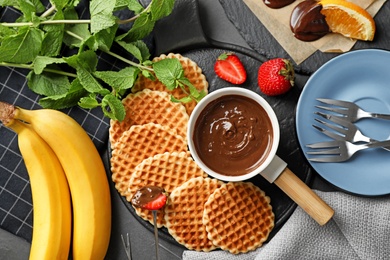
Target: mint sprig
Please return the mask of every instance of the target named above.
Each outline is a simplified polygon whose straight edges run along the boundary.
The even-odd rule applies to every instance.
[[[188,92],[188,97],[178,100],[171,98],[177,102],[187,102],[191,100],[199,100],[206,94],[198,91],[184,75],[183,69],[178,59],[166,59],[155,62],[151,61],[149,50],[143,39],[151,33],[157,20],[170,15],[174,6],[175,0],[152,0],[148,6],[144,8],[137,0],[89,0],[89,19],[81,19],[76,11],[76,7],[80,4],[78,0],[50,0],[51,5],[47,10],[40,0],[23,1],[9,0],[0,0],[0,6],[13,8],[19,10],[22,15],[13,22],[0,22],[0,66],[24,68],[30,70],[27,76],[29,88],[34,92],[43,96],[39,102],[42,107],[56,109],[61,109],[77,105],[87,109],[101,108],[105,115],[112,119],[122,121],[125,116],[125,110],[121,101],[123,97],[134,84],[140,74],[152,79],[158,79],[171,90],[178,87]],[[117,71],[98,71],[99,61],[98,57],[102,52],[119,60],[126,65]],[[122,10],[130,10],[133,16],[120,20],[115,14]],[[121,34],[117,33],[120,26],[131,22],[131,29]],[[113,46],[120,48],[126,53],[126,57],[113,52]],[[63,51],[71,49],[75,51]],[[63,53],[72,53],[67,55]]]

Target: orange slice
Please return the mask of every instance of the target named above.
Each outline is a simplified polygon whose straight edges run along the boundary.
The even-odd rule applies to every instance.
[[[325,16],[325,19],[331,31],[335,33],[339,33],[344,36],[359,40],[372,41],[374,37],[375,33],[375,23],[372,17],[366,10],[354,3],[343,0],[320,0],[319,3],[322,7],[321,13]]]

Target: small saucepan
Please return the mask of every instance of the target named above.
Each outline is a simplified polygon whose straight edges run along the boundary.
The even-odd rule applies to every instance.
[[[332,218],[334,211],[315,193],[309,187],[287,168],[287,164],[280,158],[276,154],[280,138],[280,132],[277,118],[272,108],[264,98],[250,90],[238,87],[226,87],[210,93],[199,102],[190,116],[187,134],[189,149],[193,158],[206,173],[215,178],[225,181],[243,181],[251,178],[258,174],[262,175],[269,183],[274,183],[321,225],[325,224]]]

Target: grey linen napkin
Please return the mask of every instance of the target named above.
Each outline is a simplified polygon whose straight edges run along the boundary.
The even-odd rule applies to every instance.
[[[370,198],[354,196],[340,192],[328,192],[314,191],[335,210],[335,215],[326,225],[320,226],[312,219],[300,208],[298,207],[276,235],[266,244],[254,251],[244,254],[233,255],[223,251],[213,251],[208,253],[191,251],[184,251],[183,256],[183,260],[220,260],[224,259],[229,260],[270,260],[274,259],[303,260],[329,259],[342,260],[346,259],[351,260],[371,260],[390,259],[390,196]]]

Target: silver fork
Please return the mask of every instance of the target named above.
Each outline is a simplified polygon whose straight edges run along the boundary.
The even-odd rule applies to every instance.
[[[364,149],[381,147],[386,146],[390,146],[390,140],[383,141],[377,142],[371,142],[363,144],[354,144],[347,141],[336,140],[332,141],[321,142],[312,144],[305,145],[309,148],[314,150],[308,151],[307,150],[307,154],[314,155],[322,155],[315,158],[309,158],[308,160],[315,162],[342,162],[347,160],[353,156],[357,152]]]
[[[129,238],[129,234],[127,232],[127,237],[126,242],[123,236],[122,234],[121,236],[122,242],[125,249],[126,254],[128,258],[128,260],[132,260],[131,251],[131,246]]]
[[[363,118],[377,118],[390,120],[390,116],[389,114],[385,114],[375,113],[365,111],[353,102],[344,101],[331,99],[318,98],[317,100],[325,104],[332,105],[332,106],[336,106],[338,107],[320,106],[315,106],[318,108],[334,112],[341,115],[344,119],[349,121],[351,122],[355,122]]]
[[[315,114],[320,116],[336,124],[334,124],[315,118],[316,121],[323,125],[336,131],[336,133],[323,128],[313,124],[313,127],[331,138],[335,140],[344,140],[349,141],[353,143],[360,142],[378,142],[378,140],[373,139],[365,135],[360,131],[356,125],[348,121],[346,121],[339,117],[327,114],[320,112],[315,112]],[[390,151],[390,147],[381,147],[384,149]]]

